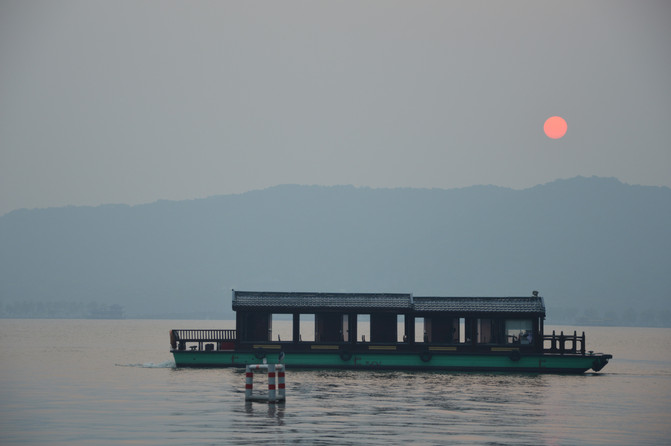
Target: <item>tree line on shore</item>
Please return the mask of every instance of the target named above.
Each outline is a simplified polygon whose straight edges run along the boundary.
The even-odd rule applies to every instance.
[[[123,307],[117,304],[110,305],[96,302],[67,302],[59,301],[53,302],[31,301],[18,301],[16,302],[6,303],[0,302],[0,317],[5,318],[70,318],[74,319],[83,318],[91,318],[118,319],[123,318]]]

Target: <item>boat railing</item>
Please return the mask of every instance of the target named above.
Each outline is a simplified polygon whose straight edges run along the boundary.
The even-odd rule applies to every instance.
[[[573,334],[565,334],[562,330],[559,335],[553,330],[552,335],[543,335],[543,350],[547,353],[557,353],[561,354],[570,353],[577,354],[575,353],[585,354],[585,334],[583,331],[579,336],[575,330]]]
[[[170,331],[170,341],[173,349],[177,349],[184,350],[187,342],[198,342],[198,350],[203,350],[203,343],[216,343],[219,347],[232,344],[236,341],[236,329],[174,329]]]

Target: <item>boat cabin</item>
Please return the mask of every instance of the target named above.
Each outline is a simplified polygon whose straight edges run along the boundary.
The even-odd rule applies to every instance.
[[[277,348],[296,351],[332,346],[336,348],[348,347],[353,351],[363,348],[372,348],[419,351],[430,346],[432,350],[441,349],[448,351],[489,351],[515,349],[532,352],[543,351],[545,307],[543,299],[535,291],[532,296],[516,297],[418,297],[411,294],[387,293],[325,293],[232,291],[232,306],[236,313],[236,348],[252,347]],[[287,319],[292,321],[292,336],[288,340],[273,334],[273,319]],[[302,333],[301,328],[305,320],[314,321],[314,333]]]

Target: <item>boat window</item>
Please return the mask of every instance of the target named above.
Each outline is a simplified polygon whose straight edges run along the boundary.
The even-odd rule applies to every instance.
[[[504,343],[503,337],[504,327],[502,319],[492,318],[480,318],[475,321],[476,338],[475,338],[477,343],[488,344],[500,344]]]
[[[342,341],[345,342],[349,342],[349,316],[348,314],[344,314],[343,316],[342,314],[342,324],[341,333]]]
[[[405,315],[401,314],[400,313],[397,317],[397,342],[406,342],[405,325]]]
[[[370,314],[357,314],[357,333],[358,337],[357,342],[370,342]]]
[[[476,324],[477,330],[477,343],[489,344],[493,342],[493,338],[495,334],[493,327],[493,320],[488,318],[481,318],[477,320]]]
[[[271,332],[269,340],[274,341],[290,342],[293,340],[292,319],[292,314],[272,314],[270,328]]]
[[[315,342],[315,314],[299,314],[299,330],[300,336],[299,341],[308,342]]]
[[[533,334],[533,324],[531,319],[519,319],[517,320],[506,320],[505,325],[506,343],[513,344],[531,344],[533,341],[532,332]]]
[[[421,317],[417,317],[415,320],[415,342],[428,342],[429,333],[426,331],[425,322],[425,318]]]

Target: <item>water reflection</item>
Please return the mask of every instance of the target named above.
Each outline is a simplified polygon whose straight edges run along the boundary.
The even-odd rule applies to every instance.
[[[286,404],[285,402],[277,403],[270,403],[246,401],[245,404],[245,413],[251,416],[255,416],[262,415],[268,418],[277,420],[278,427],[284,424],[283,420],[285,415]]]

